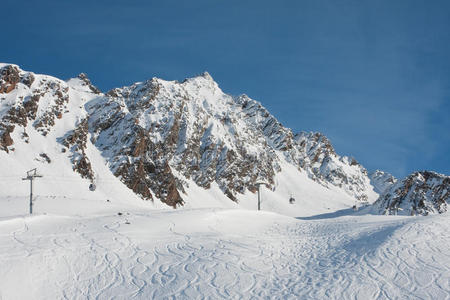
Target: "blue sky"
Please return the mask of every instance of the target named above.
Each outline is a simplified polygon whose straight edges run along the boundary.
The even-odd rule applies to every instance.
[[[427,169],[450,175],[450,2],[406,0],[387,1],[325,1],[321,0],[299,1],[91,1],[19,1],[3,0],[2,5],[2,35],[0,51],[0,61],[19,64],[24,69],[68,79],[84,71],[98,87],[105,91],[113,87],[122,86],[153,77],[181,80],[208,70],[224,91],[235,95],[244,93],[261,102],[286,126],[296,131],[318,131],[327,135],[339,154],[352,155],[369,170],[383,169],[401,178],[412,171]]]

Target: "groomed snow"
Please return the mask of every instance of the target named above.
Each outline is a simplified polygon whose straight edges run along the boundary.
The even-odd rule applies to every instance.
[[[1,213],[0,222],[0,299],[186,299],[200,298],[223,299],[239,298],[316,299],[448,299],[450,294],[450,214],[427,217],[357,216],[350,209],[311,217],[293,218],[271,212],[236,209],[215,208],[174,210],[155,210],[106,201],[80,207],[77,215],[68,208],[65,214],[61,199],[46,199],[48,214],[10,216],[5,208],[24,202],[23,198],[0,198]],[[52,207],[58,207],[59,214],[51,213]],[[87,203],[73,198],[74,203]]]

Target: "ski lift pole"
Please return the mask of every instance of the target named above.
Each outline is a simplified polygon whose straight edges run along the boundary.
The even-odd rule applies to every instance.
[[[30,192],[29,209],[29,213],[32,214],[33,210],[33,180],[38,177],[44,177],[41,175],[37,174],[37,170],[36,168],[29,171],[27,171],[27,177],[21,179],[24,180],[29,180],[30,182]]]
[[[257,181],[255,184],[257,188],[258,196],[258,211],[261,210],[261,185],[265,185],[266,183],[261,181]]]
[[[260,209],[260,201],[261,203],[260,198],[260,185],[258,185],[258,212]]]

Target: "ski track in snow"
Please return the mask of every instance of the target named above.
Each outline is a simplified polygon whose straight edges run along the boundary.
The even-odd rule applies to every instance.
[[[273,221],[260,232],[237,231],[228,229],[226,217],[220,217],[221,210],[199,210],[187,221],[178,219],[185,212],[149,214],[132,213],[122,216],[109,216],[90,218],[73,218],[53,223],[55,234],[50,234],[44,227],[51,226],[52,217],[42,220],[22,218],[4,226],[0,221],[0,235],[1,247],[0,264],[14,270],[16,261],[26,260],[34,269],[30,276],[32,285],[42,284],[47,287],[46,295],[34,295],[38,298],[77,299],[196,299],[200,298],[221,299],[281,298],[290,299],[450,299],[450,232],[449,215],[420,218],[405,218],[364,216],[317,220]],[[186,230],[186,224],[193,223],[204,215],[209,218],[202,230]],[[7,287],[0,284],[0,298],[8,299]],[[54,284],[50,287],[39,281],[36,272]],[[165,232],[150,227],[160,223]],[[6,275],[0,269],[0,279]],[[141,226],[149,226],[147,231]]]

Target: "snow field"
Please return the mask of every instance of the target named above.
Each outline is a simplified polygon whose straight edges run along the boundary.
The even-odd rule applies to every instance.
[[[299,219],[283,216],[275,213],[233,209],[190,209],[171,211],[136,209],[112,214],[83,216],[43,215],[11,217],[2,217],[0,221],[0,295],[2,299],[165,299],[169,298],[186,299],[208,298],[215,299],[255,298],[316,299],[450,299],[450,253],[449,245],[450,231],[449,214],[428,217],[356,216],[344,216],[336,218],[306,217]]]

